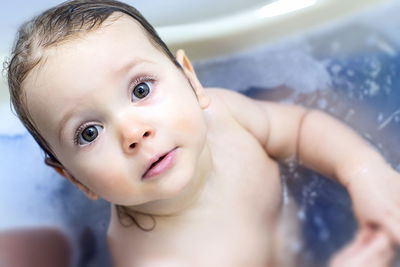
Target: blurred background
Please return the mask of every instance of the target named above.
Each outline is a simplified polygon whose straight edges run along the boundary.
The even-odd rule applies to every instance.
[[[394,169],[400,170],[400,144],[398,135],[400,126],[400,0],[217,0],[189,1],[167,0],[137,0],[126,2],[138,8],[157,29],[160,35],[173,50],[184,48],[193,61],[199,77],[204,86],[230,88],[255,98],[298,104],[323,110],[340,119],[357,131],[382,153]],[[44,226],[56,226],[66,232],[73,247],[73,266],[109,266],[104,233],[107,226],[108,204],[103,201],[90,202],[55,173],[43,164],[43,156],[37,146],[11,113],[9,107],[6,83],[3,74],[0,92],[0,150],[2,154],[0,162],[0,230]],[[353,237],[356,226],[348,194],[341,186],[330,180],[293,163],[282,163],[282,180],[298,205],[297,219],[302,227],[302,242],[293,241],[291,249],[298,254],[305,266],[326,266],[328,259]],[[1,61],[6,60],[10,52],[16,30],[23,21],[51,6],[62,2],[53,0],[40,0],[32,2],[16,0],[2,2],[0,32],[1,36],[0,51]]]
[[[361,10],[384,1],[385,0],[352,0],[348,1],[326,0],[225,0],[214,1],[212,0],[194,1],[166,0],[132,0],[125,2],[133,5],[139,9],[151,23],[155,26],[162,37],[172,49],[185,48],[188,52],[191,58],[195,60],[215,57],[249,49],[257,45],[264,44],[271,41],[284,38],[289,35],[303,32],[309,29],[339,18],[344,18]],[[0,27],[0,60],[4,61],[10,53],[16,31],[21,23],[49,7],[56,5],[62,2],[57,0],[40,0],[32,2],[28,2],[21,0],[3,1],[0,11],[1,22]],[[6,98],[4,77],[1,84],[0,99]]]

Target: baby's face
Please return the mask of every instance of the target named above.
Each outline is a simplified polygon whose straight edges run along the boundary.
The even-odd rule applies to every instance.
[[[24,88],[26,92],[28,109],[39,131],[48,142],[58,159],[72,176],[95,193],[113,203],[124,205],[136,205],[154,200],[169,198],[180,192],[190,182],[196,171],[196,167],[205,153],[206,126],[203,115],[204,106],[200,105],[193,90],[184,74],[161,52],[152,45],[138,24],[132,19],[125,15],[95,31],[83,35],[47,50],[42,64],[34,69],[25,80]]]

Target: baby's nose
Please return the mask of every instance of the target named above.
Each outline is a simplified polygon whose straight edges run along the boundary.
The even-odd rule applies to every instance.
[[[144,140],[150,138],[154,135],[154,131],[155,130],[150,127],[145,125],[140,125],[142,126],[135,125],[130,128],[126,128],[124,132],[123,133],[123,148],[126,153],[130,153],[136,148],[143,142],[146,141]]]

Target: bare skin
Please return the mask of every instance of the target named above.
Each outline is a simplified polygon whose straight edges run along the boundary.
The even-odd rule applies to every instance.
[[[357,234],[353,241],[348,245],[336,254],[334,258],[330,261],[329,267],[362,267],[366,266],[383,267],[392,266],[393,261],[395,254],[395,250],[390,239],[389,239],[387,234],[380,230],[365,228]]]
[[[147,232],[135,227],[125,227],[120,224],[114,205],[109,230],[109,242],[115,267],[143,266],[281,266],[277,257],[277,232],[281,206],[281,188],[276,160],[296,157],[305,165],[344,184],[350,192],[361,228],[379,225],[387,232],[393,242],[399,243],[400,201],[400,175],[388,166],[381,157],[350,129],[331,117],[318,111],[307,111],[301,107],[253,100],[228,90],[203,88],[183,51],[178,51],[176,58],[183,69],[178,69],[164,54],[154,47],[137,24],[127,16],[123,15],[110,19],[99,29],[45,50],[43,55],[46,59],[28,75],[23,85],[26,91],[28,109],[39,131],[48,142],[62,164],[57,170],[92,199],[102,197],[113,204],[126,206],[144,227],[153,225],[148,216],[136,216],[134,211],[153,215],[157,223],[155,230]],[[158,164],[153,168],[148,167],[157,160]]]
[[[211,103],[207,110],[207,125],[209,130],[207,136],[210,152],[213,156],[213,169],[202,187],[197,199],[182,211],[176,214],[155,217],[157,224],[155,229],[150,232],[145,232],[137,227],[127,228],[120,225],[114,210],[109,233],[111,247],[116,260],[116,266],[129,266],[119,259],[130,259],[125,262],[135,262],[134,266],[147,266],[145,262],[150,259],[165,262],[165,258],[175,257],[184,266],[269,266],[273,244],[272,239],[275,228],[276,219],[281,207],[281,187],[278,177],[278,169],[275,161],[271,160],[265,153],[257,140],[235,121],[222,99],[224,92],[219,90],[210,90]],[[224,124],[219,123],[220,119],[224,121]]]

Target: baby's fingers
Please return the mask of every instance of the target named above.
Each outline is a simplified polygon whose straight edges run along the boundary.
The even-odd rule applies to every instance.
[[[383,224],[381,225],[385,227],[385,230],[389,235],[394,243],[399,244],[400,244],[400,226],[399,228],[400,222],[400,214],[398,217],[396,213],[396,215],[390,215],[385,218],[385,222],[381,223]]]
[[[329,266],[332,267],[362,267],[366,266],[383,267],[388,267],[393,259],[395,254],[389,237],[382,231],[375,232],[373,229],[364,228],[358,233],[356,238],[333,258]]]
[[[370,256],[371,260],[376,257],[378,258],[385,259],[385,261],[390,262],[388,261],[394,257],[394,255],[395,251],[390,238],[387,234],[382,231],[377,231],[372,239],[371,238],[370,244],[367,244],[365,248],[365,254]]]

